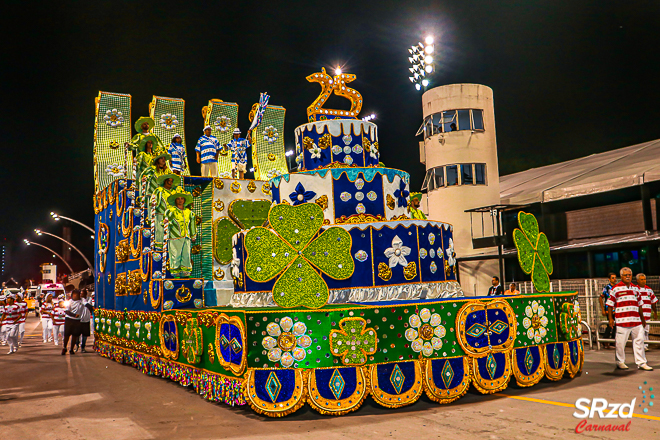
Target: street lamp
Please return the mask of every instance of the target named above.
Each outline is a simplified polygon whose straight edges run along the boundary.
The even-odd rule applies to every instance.
[[[74,272],[69,264],[64,260],[62,256],[57,253],[53,250],[49,248],[38,243],[33,242],[26,239],[23,239],[24,243],[29,246],[30,245],[35,245],[45,249],[51,252],[62,260],[63,263],[68,267],[69,271],[73,274]]]
[[[429,84],[429,80],[425,77],[434,71],[434,59],[431,55],[434,51],[434,38],[431,36],[427,36],[424,43],[419,42],[418,45],[411,46],[408,50],[411,56],[408,59],[412,66],[409,69],[411,76],[408,78],[418,91],[424,87],[425,90]]]
[[[95,233],[94,229],[76,220],[56,214],[55,212],[51,212],[50,215],[52,216],[54,220],[58,221],[61,219],[68,220],[82,226],[88,230],[93,233]]]
[[[33,230],[38,234],[36,235],[41,235],[43,234],[51,236],[60,240],[64,242],[70,246],[80,254],[85,261],[89,268],[89,269],[93,271],[93,267],[89,261],[81,251],[71,243],[68,241],[60,237],[53,234],[42,231],[38,229]]]

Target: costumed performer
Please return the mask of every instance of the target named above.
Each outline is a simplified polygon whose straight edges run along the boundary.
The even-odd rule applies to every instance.
[[[242,180],[247,169],[247,148],[251,147],[251,132],[248,131],[247,138],[240,138],[241,132],[240,128],[235,128],[232,139],[229,143],[224,145],[225,150],[231,150],[232,178],[237,179],[236,173],[238,172],[238,178]]]
[[[53,328],[52,315],[53,306],[52,301],[52,292],[47,292],[45,299],[41,307],[41,320],[42,328],[43,344],[52,340],[52,326]]]
[[[2,316],[4,313],[6,302],[6,298],[4,294],[0,294],[0,345],[4,345],[3,346],[7,344],[6,339],[5,327],[3,325],[3,321]]]
[[[24,293],[21,289],[21,291],[17,292],[17,300],[16,305],[19,306],[19,311],[20,315],[18,323],[19,327],[18,340],[18,346],[21,347],[25,332],[25,327],[26,319],[28,311],[28,307],[27,303],[24,299]]]
[[[153,147],[163,146],[161,140],[155,135],[151,131],[155,125],[154,120],[150,117],[145,117],[141,117],[135,122],[134,127],[137,133],[130,141],[125,143],[125,147],[131,150],[136,150],[138,149],[143,138],[147,136],[155,136],[159,142]]]
[[[151,166],[153,162],[154,149],[158,142],[158,139],[154,136],[150,135],[142,138],[138,147],[138,153],[136,157],[136,176],[140,176],[144,170]],[[137,183],[137,187],[139,190],[139,183],[139,179]]]
[[[422,193],[416,192],[418,193],[410,193],[410,199],[409,210],[411,218],[412,219],[426,220],[427,218],[425,214],[419,209],[421,204]]]
[[[218,173],[217,162],[218,154],[221,148],[218,139],[214,136],[211,135],[212,129],[208,124],[204,129],[204,135],[200,137],[195,148],[197,155],[197,163],[201,163],[201,171],[202,177],[217,177]]]
[[[172,172],[168,166],[168,162],[171,158],[168,152],[163,147],[155,150],[151,166],[145,169],[140,177],[141,187],[140,196],[144,198],[147,210],[145,219],[148,221],[151,215],[149,202],[152,194],[158,185],[157,180],[160,176],[167,174],[171,174]]]
[[[151,209],[152,221],[155,228],[155,237],[153,245],[153,250],[162,250],[163,245],[164,233],[163,221],[166,213],[169,207],[168,202],[169,196],[173,194],[175,188],[181,185],[181,178],[175,174],[165,174],[157,178],[158,186],[154,191],[151,197]]]
[[[7,354],[15,353],[18,349],[18,339],[20,312],[20,307],[15,304],[16,296],[15,294],[8,294],[6,300],[7,304],[5,306],[4,311],[0,319],[2,323],[9,346],[9,351]]]
[[[193,202],[191,194],[185,191],[183,187],[179,187],[168,197],[168,202],[171,206],[167,212],[169,238],[168,241],[169,263],[169,269],[173,276],[177,277],[185,278],[189,277],[192,270],[191,253],[192,241],[196,240],[196,215],[187,206]]]
[[[173,172],[178,175],[184,174],[188,167],[188,166],[185,148],[182,143],[182,139],[181,135],[177,133],[173,136],[170,144],[168,148],[168,151],[171,156],[170,165]]]

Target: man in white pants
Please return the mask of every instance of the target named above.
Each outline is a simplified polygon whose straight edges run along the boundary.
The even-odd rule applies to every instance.
[[[7,344],[6,340],[6,336],[5,329],[3,325],[2,315],[4,314],[6,299],[5,295],[0,295],[0,345],[4,345],[3,346]]]
[[[44,301],[41,307],[41,319],[42,327],[43,343],[46,343],[52,341],[52,332],[53,328],[52,313],[53,308],[52,299],[52,293],[48,292]]]
[[[637,285],[640,293],[640,297],[642,304],[643,316],[647,323],[645,329],[645,341],[649,341],[650,324],[648,324],[652,317],[657,321],[657,304],[658,300],[652,289],[646,285],[646,275],[642,273],[636,275]],[[645,350],[648,351],[648,344],[645,344]]]
[[[22,342],[24,337],[25,331],[25,326],[28,309],[27,303],[24,300],[24,293],[21,291],[16,294],[18,299],[16,303],[19,306],[20,310],[19,309],[20,315],[19,322],[18,347],[22,346]]]
[[[54,306],[52,314],[53,326],[53,337],[54,345],[57,346],[60,334],[64,339],[64,331],[65,315],[64,302],[65,301],[61,300]]]
[[[9,294],[7,297],[7,304],[1,318],[9,346],[9,352],[6,354],[11,354],[17,352],[18,346],[18,334],[19,326],[18,322],[20,317],[20,307],[14,303],[16,298],[15,294]]]
[[[644,348],[644,329],[646,322],[643,315],[641,298],[638,287],[632,283],[632,270],[625,266],[620,272],[622,281],[615,285],[611,290],[607,301],[610,326],[613,326],[616,318],[616,333],[615,342],[616,346],[615,355],[617,367],[621,369],[629,369],[625,362],[625,348],[628,338],[632,333],[633,345],[633,351],[636,363],[639,369],[649,371],[654,370],[647,363]],[[614,309],[614,318],[612,311]]]

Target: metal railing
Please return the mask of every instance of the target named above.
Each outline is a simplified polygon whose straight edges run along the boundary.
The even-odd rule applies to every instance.
[[[651,339],[651,330],[656,329],[660,329],[660,321],[656,321],[646,320],[647,324],[650,325],[649,339],[645,341],[645,344],[651,344],[660,345],[660,339]],[[601,342],[613,343],[617,342],[612,338],[600,338],[600,331],[595,332],[597,347],[598,351],[600,348]],[[606,327],[609,323],[609,321],[601,321],[598,326]],[[625,342],[631,341],[631,336],[630,338]]]
[[[567,279],[551,280],[551,284],[550,288],[551,292],[568,291],[574,291],[578,293],[578,300],[583,320],[583,324],[586,328],[591,342],[596,342],[598,350],[600,348],[600,341],[605,342],[614,342],[614,340],[607,340],[601,337],[604,332],[608,318],[607,314],[604,314],[600,304],[600,298],[604,288],[609,282],[607,278],[592,278],[588,279]],[[648,321],[652,323],[649,335],[649,339],[652,344],[656,344],[660,343],[660,321]],[[660,295],[660,276],[647,276],[647,285],[653,289],[656,295]],[[520,292],[523,293],[534,293],[533,284],[529,281],[518,283]]]

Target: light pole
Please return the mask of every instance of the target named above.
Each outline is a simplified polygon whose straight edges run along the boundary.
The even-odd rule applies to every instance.
[[[62,219],[68,220],[77,224],[85,228],[94,234],[95,234],[95,230],[90,227],[76,220],[63,216],[57,214],[51,211],[50,215],[52,216],[54,220],[58,221]]]
[[[53,234],[42,231],[38,229],[33,230],[39,235],[45,234],[53,237],[58,239],[62,241],[70,246],[80,254],[85,261],[91,271],[93,272],[93,268],[90,262],[89,261],[81,251],[71,243],[68,241],[60,237]]]
[[[434,59],[432,54],[434,53],[434,38],[431,36],[427,36],[425,40],[425,44],[420,42],[418,45],[411,46],[408,50],[411,56],[408,58],[412,66],[409,70],[412,76],[408,77],[418,91],[423,87],[425,91],[429,84],[429,80],[426,76],[434,71]]]
[[[70,265],[64,260],[62,256],[53,250],[49,248],[38,243],[33,242],[26,239],[23,239],[24,243],[29,246],[30,245],[35,245],[43,248],[51,252],[62,260],[62,261],[68,268],[71,274],[73,274],[74,273]]]

